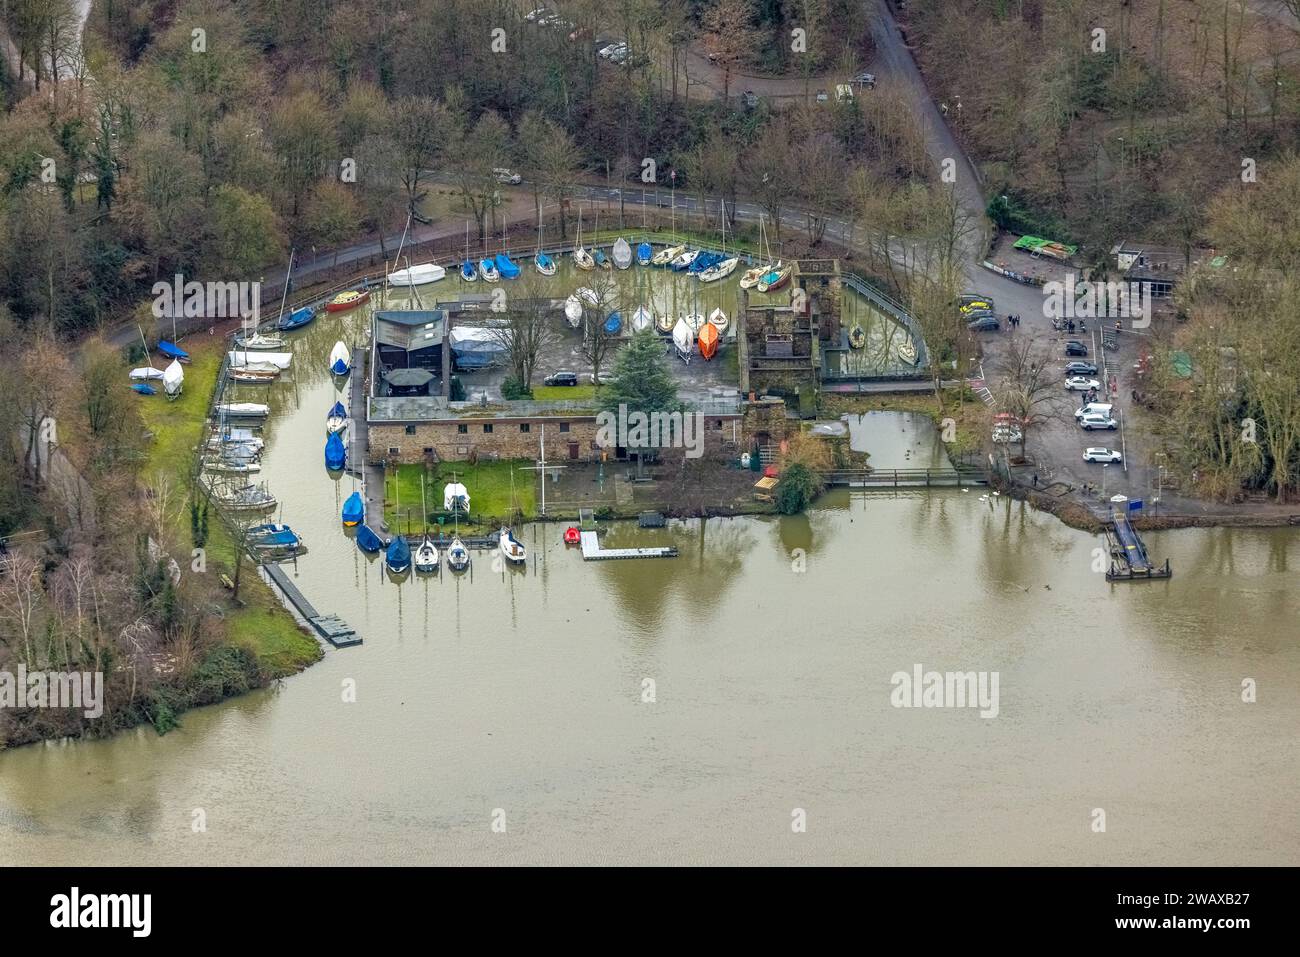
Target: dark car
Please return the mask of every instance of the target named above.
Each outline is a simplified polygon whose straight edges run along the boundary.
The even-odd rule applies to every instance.
[[[1068,340],[1065,345],[1065,356],[1087,356],[1089,353],[1087,346],[1076,340]]]
[[[980,308],[966,311],[963,316],[969,323],[977,320],[991,317],[996,318],[996,314],[991,309],[985,308]]]
[[[1065,369],[1065,373],[1069,376],[1090,375],[1096,375],[1098,368],[1094,363],[1081,361],[1074,361],[1066,364]]]
[[[968,329],[973,332],[992,331],[997,331],[1000,327],[997,317],[990,314],[976,319],[968,324]]]
[[[544,380],[544,385],[549,386],[576,386],[578,383],[578,377],[575,372],[561,371],[548,376]]]

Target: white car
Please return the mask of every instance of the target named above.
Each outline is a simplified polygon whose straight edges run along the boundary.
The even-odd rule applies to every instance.
[[[608,59],[623,46],[619,43],[613,43],[601,48],[598,52],[598,56],[603,59]]]
[[[506,168],[494,168],[493,172],[500,183],[512,185],[519,185],[522,181],[522,177],[518,174]]]
[[[524,19],[528,22],[540,22],[547,14],[547,9],[540,7],[525,15]]]
[[[1084,392],[1100,388],[1100,384],[1097,380],[1081,376],[1067,378],[1065,382],[1065,388],[1070,391],[1082,391]]]
[[[1090,447],[1085,450],[1082,457],[1084,462],[1103,463],[1117,463],[1123,460],[1120,452],[1102,447]]]
[[[1117,421],[1104,413],[1086,413],[1078,419],[1080,426],[1085,430],[1094,430],[1098,429],[1113,430],[1117,428]]]

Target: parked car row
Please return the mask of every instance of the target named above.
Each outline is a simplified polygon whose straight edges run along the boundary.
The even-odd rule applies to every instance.
[[[994,310],[994,302],[991,296],[975,293],[970,293],[959,296],[956,305],[960,314],[967,322],[968,331],[975,332],[998,331],[1000,327],[1000,322]]]

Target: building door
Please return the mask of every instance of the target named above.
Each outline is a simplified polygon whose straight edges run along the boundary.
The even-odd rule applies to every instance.
[[[571,460],[577,460],[579,457],[579,443],[572,441],[568,443],[568,458]]]

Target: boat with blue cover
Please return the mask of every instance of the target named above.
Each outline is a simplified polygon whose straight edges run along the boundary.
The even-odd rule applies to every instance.
[[[505,252],[495,255],[495,263],[499,274],[502,278],[511,279],[517,278],[520,274],[520,267],[512,261]]]
[[[412,561],[411,549],[404,536],[399,534],[391,541],[386,550],[385,563],[391,573],[396,574],[402,574],[410,569]]]
[[[172,359],[185,363],[190,362],[190,357],[188,353],[170,341],[161,341],[158,345],[158,351]]]
[[[637,261],[639,265],[644,266],[650,265],[653,257],[653,250],[651,244],[647,242],[641,242],[637,248]]]
[[[607,335],[617,335],[621,328],[621,315],[617,312],[613,312],[608,317],[604,325],[604,329]]]
[[[330,433],[325,446],[325,463],[328,470],[340,470],[346,466],[346,448],[339,433]]]
[[[152,396],[157,394],[157,389],[146,383],[136,383],[131,385],[131,389],[138,394],[146,396]]]
[[[313,321],[316,317],[315,311],[308,305],[294,310],[287,316],[282,318],[276,326],[279,331],[289,331],[303,327]]]
[[[341,513],[342,524],[346,527],[354,527],[361,524],[364,520],[365,514],[365,506],[363,497],[359,491],[353,491],[344,504]]]
[[[374,554],[384,549],[385,543],[377,534],[366,525],[362,524],[357,528],[356,540],[358,547],[364,552]]]

